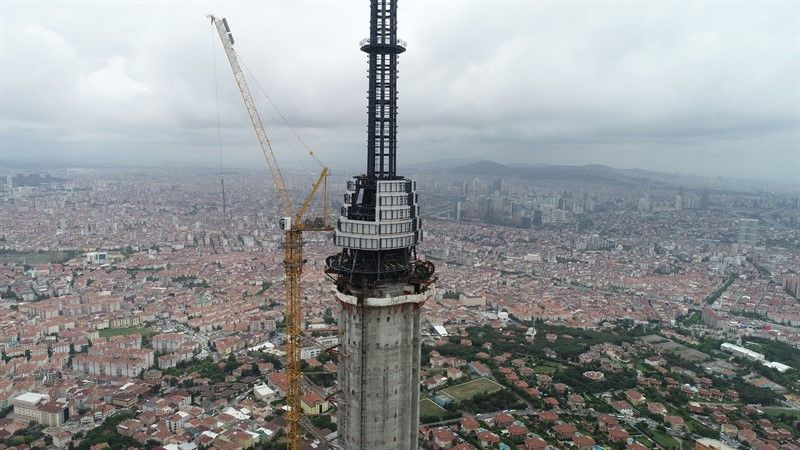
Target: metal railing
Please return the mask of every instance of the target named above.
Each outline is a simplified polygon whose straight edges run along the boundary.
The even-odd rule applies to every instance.
[[[362,47],[371,44],[371,39],[369,38],[365,38],[360,41],[359,45]],[[407,48],[407,42],[402,39],[398,38],[396,40],[396,45],[402,46],[403,48]],[[383,40],[379,38],[378,40],[378,44],[391,44],[388,42],[382,42]]]

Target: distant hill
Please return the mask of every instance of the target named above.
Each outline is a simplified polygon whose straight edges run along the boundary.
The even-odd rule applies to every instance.
[[[546,180],[569,180],[591,182],[614,185],[629,186],[647,183],[654,184],[661,184],[660,182],[646,176],[642,173],[626,173],[627,171],[600,165],[572,166],[542,165],[523,165],[511,166],[485,160],[465,165],[452,167],[447,170],[453,173],[466,175],[487,176],[517,176],[523,178]]]
[[[421,169],[425,170],[436,169],[449,168],[458,166],[467,165],[480,161],[478,158],[450,158],[448,159],[441,159],[419,163],[405,164],[400,167],[403,169]]]
[[[518,169],[491,161],[485,160],[461,166],[453,167],[449,169],[451,172],[470,175],[488,175],[492,176],[507,175],[518,175]]]

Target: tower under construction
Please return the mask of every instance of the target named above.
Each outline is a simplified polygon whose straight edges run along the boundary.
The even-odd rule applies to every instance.
[[[344,204],[334,232],[335,242],[343,251],[327,258],[327,272],[336,282],[336,297],[340,304],[338,381],[341,394],[338,403],[338,425],[340,444],[346,449],[416,449],[419,417],[420,307],[427,298],[427,289],[435,281],[433,263],[417,260],[416,245],[423,240],[415,182],[396,174],[397,63],[399,54],[405,51],[405,43],[397,38],[397,0],[371,0],[370,37],[361,42],[361,48],[369,57],[369,71],[366,172],[347,182]]]

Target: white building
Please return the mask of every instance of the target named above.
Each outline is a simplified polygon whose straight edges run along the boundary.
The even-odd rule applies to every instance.
[[[330,346],[334,346],[338,344],[339,343],[339,339],[338,335],[332,335],[328,336],[321,336],[316,339],[317,343],[322,346],[326,347]]]
[[[255,397],[259,400],[265,402],[270,402],[278,398],[277,392],[266,385],[254,386],[253,390]]]
[[[793,367],[786,365],[779,362],[773,362],[763,361],[762,364],[767,367],[774,369],[782,373],[787,371]]]
[[[509,313],[506,311],[501,311],[497,313],[497,317],[500,322],[501,322],[503,326],[507,325],[509,321]]]
[[[104,264],[108,261],[108,257],[107,252],[88,252],[86,255],[86,262],[93,264]]]
[[[27,392],[18,396],[13,399],[14,415],[16,418],[24,420],[25,422],[32,421],[39,422],[39,414],[38,405],[47,402],[50,398],[48,395],[31,392]]]
[[[300,351],[300,358],[303,360],[318,357],[322,350],[322,348],[318,346],[308,346],[306,347],[302,347]]]
[[[724,343],[720,345],[722,350],[732,354],[735,356],[742,357],[756,361],[764,361],[766,357],[762,354],[743,347],[729,343]]]
[[[14,418],[27,422],[32,421],[47,426],[55,427],[60,426],[68,419],[68,407],[67,403],[59,401],[51,401],[49,395],[31,392],[27,392],[18,396],[13,399],[14,413]]]

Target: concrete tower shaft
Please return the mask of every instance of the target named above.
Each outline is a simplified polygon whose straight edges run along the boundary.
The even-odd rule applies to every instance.
[[[339,388],[341,392],[338,419],[340,442],[346,449],[416,449],[419,418],[420,318],[418,311],[420,303],[410,302],[388,307],[370,307],[352,304],[343,299],[338,322],[347,326],[340,326]]]

